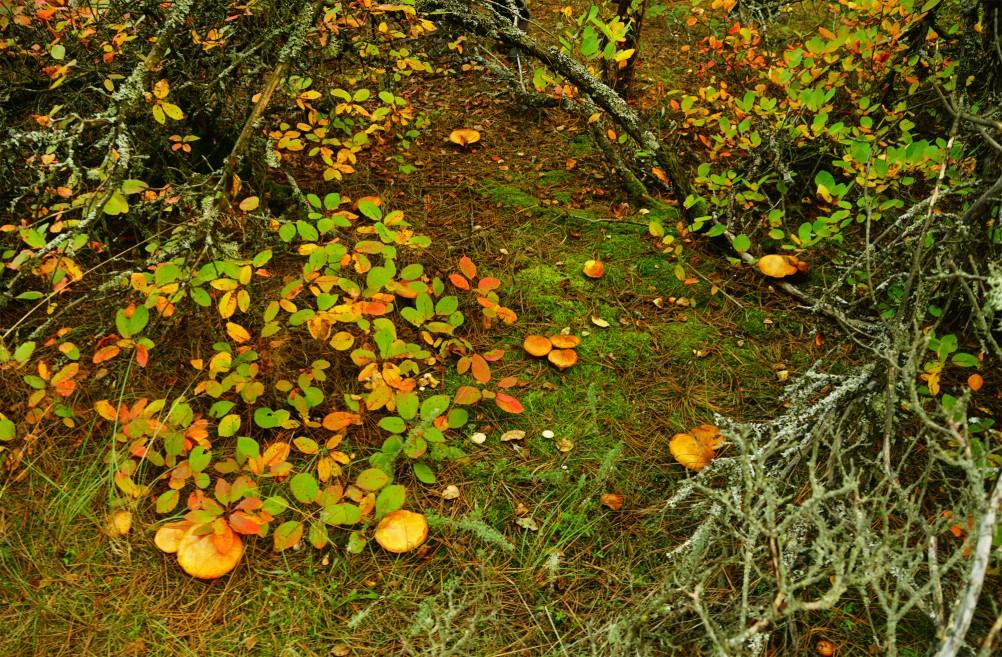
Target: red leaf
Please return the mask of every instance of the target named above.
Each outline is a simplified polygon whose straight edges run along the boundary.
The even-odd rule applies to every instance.
[[[462,405],[468,405],[478,402],[482,397],[480,390],[471,386],[461,386],[457,391],[454,398],[454,403]]]
[[[483,354],[483,358],[488,361],[493,362],[498,360],[502,358],[506,352],[502,349],[497,349],[490,351]]]
[[[497,382],[497,385],[499,388],[506,389],[510,388],[516,385],[518,381],[517,377],[506,377]]]
[[[488,383],[491,378],[491,373],[490,368],[482,356],[478,354],[474,354],[472,358],[472,372],[474,377],[479,383],[484,384]]]
[[[109,346],[103,347],[96,352],[93,358],[93,362],[95,364],[107,361],[116,357],[120,352],[119,346],[111,345]]]
[[[470,286],[469,282],[462,276],[458,274],[450,274],[449,279],[453,285],[460,289],[465,290],[469,290]]]
[[[500,280],[496,278],[482,278],[478,283],[478,290],[483,291],[488,291],[493,290],[499,288],[501,284]]]
[[[471,279],[475,277],[477,272],[477,268],[470,258],[464,256],[459,260],[460,269],[466,277]]]
[[[522,413],[524,409],[523,405],[515,398],[504,393],[498,392],[496,396],[495,400],[498,407],[510,413],[517,414]]]
[[[233,530],[239,533],[250,535],[255,535],[259,534],[261,530],[261,526],[258,521],[252,518],[247,514],[242,511],[235,511],[229,515],[229,523]]]
[[[141,344],[136,344],[136,351],[135,355],[136,361],[141,367],[145,368],[148,362],[149,354],[148,349]]]

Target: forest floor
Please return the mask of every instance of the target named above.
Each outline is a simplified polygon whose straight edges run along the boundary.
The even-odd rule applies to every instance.
[[[434,526],[425,550],[397,557],[373,548],[353,557],[337,547],[271,552],[270,541],[250,541],[245,558],[233,574],[209,583],[191,579],[153,545],[153,511],[138,514],[132,532],[118,539],[103,535],[105,500],[113,485],[108,467],[93,456],[97,432],[54,442],[37,458],[23,481],[5,486],[0,535],[6,546],[0,554],[0,655],[311,656],[442,655],[467,633],[460,655],[591,655],[592,638],[605,623],[628,614],[667,580],[665,554],[686,539],[698,519],[686,507],[668,508],[664,502],[689,474],[667,450],[672,435],[723,416],[755,421],[780,413],[784,381],[822,360],[822,368],[837,369],[854,358],[790,300],[757,275],[704,245],[685,244],[685,281],[646,230],[650,218],[674,227],[677,213],[667,203],[641,209],[625,204],[621,185],[581,128],[559,112],[514,110],[478,73],[404,82],[412,104],[431,117],[431,126],[405,155],[418,171],[409,175],[363,166],[339,185],[342,197],[378,196],[432,238],[429,269],[446,273],[463,254],[504,283],[503,300],[520,315],[517,323],[485,331],[482,343],[509,351],[494,367],[497,376],[519,376],[524,414],[479,417],[473,427],[488,434],[487,442],[463,446],[469,457],[450,464],[408,504],[452,521]],[[835,642],[841,655],[866,653],[866,641],[851,601],[801,626],[796,643],[776,646],[777,654],[806,654],[821,637]],[[519,349],[525,334],[555,334],[566,328],[582,338],[579,364],[561,373]],[[445,141],[451,129],[477,128],[483,140],[463,150]],[[592,280],[581,273],[589,258],[605,262],[606,276]],[[605,492],[623,496],[622,509],[612,510],[597,501]],[[439,493],[447,484],[459,487],[459,498],[446,501]],[[712,596],[735,595],[724,575]],[[512,428],[527,432],[523,441],[499,441]],[[706,646],[689,644],[685,655],[710,654]],[[574,444],[567,452],[557,448],[559,438]]]

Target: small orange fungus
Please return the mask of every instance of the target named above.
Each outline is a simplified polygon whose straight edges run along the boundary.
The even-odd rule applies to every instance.
[[[578,336],[570,335],[558,334],[551,337],[550,340],[554,347],[558,349],[572,349],[580,345],[581,340]]]
[[[559,369],[562,370],[566,369],[574,365],[578,359],[576,352],[571,349],[553,349],[547,356],[549,361]]]
[[[478,131],[470,129],[457,129],[450,134],[449,139],[452,143],[465,147],[480,140],[480,134]]]
[[[807,263],[799,260],[796,257],[788,255],[765,255],[758,262],[758,267],[762,273],[768,276],[776,278],[781,278],[799,273],[806,273],[809,269]]]
[[[604,264],[600,261],[596,260],[589,260],[584,263],[583,272],[586,276],[593,278],[600,278],[604,276],[605,270]]]
[[[553,347],[551,340],[545,337],[534,335],[527,335],[523,343],[523,347],[526,352],[533,356],[540,357],[547,355]]]

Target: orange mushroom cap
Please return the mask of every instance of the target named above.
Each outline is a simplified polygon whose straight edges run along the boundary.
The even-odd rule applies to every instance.
[[[578,359],[576,352],[570,349],[554,349],[548,353],[548,360],[559,369],[562,370],[566,369],[574,365]]]
[[[796,274],[801,271],[799,265],[803,264],[805,272],[807,267],[806,263],[802,263],[796,257],[787,255],[777,255],[776,254],[763,256],[758,262],[758,267],[762,273],[768,276],[776,278],[781,278]]]
[[[378,524],[375,531],[375,538],[378,544],[388,551],[395,553],[403,553],[414,549],[422,544],[428,536],[428,525],[424,515],[406,510],[397,510],[386,515]]]
[[[455,130],[450,134],[449,139],[451,142],[464,147],[480,140],[480,134],[478,131],[464,128]]]
[[[545,337],[534,335],[527,335],[523,342],[523,349],[532,356],[541,357],[547,355],[553,347],[551,340]]]
[[[199,526],[192,525],[184,534],[177,546],[178,563],[187,574],[200,579],[216,579],[230,572],[239,561],[243,553],[243,543],[239,536],[230,530],[230,535],[228,548],[221,552],[218,548],[214,533],[210,532],[203,535],[196,535],[195,531]]]
[[[157,532],[154,539],[155,545],[162,551],[166,553],[176,553],[181,540],[185,534],[194,524],[189,521],[180,521],[178,522],[168,523],[160,527]]]
[[[581,340],[578,336],[570,335],[558,334],[551,337],[550,340],[554,347],[558,349],[571,349],[576,347],[581,344]]]
[[[605,272],[604,264],[598,260],[589,260],[584,263],[583,272],[586,275],[592,278],[601,278]]]

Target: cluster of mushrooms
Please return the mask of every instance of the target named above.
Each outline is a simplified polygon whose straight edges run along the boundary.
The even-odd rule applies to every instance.
[[[577,353],[573,349],[581,343],[580,337],[571,335],[557,334],[548,338],[543,336],[533,335],[527,335],[523,342],[523,349],[532,356],[539,357],[546,357],[555,366],[562,371],[576,364],[578,359]]]

